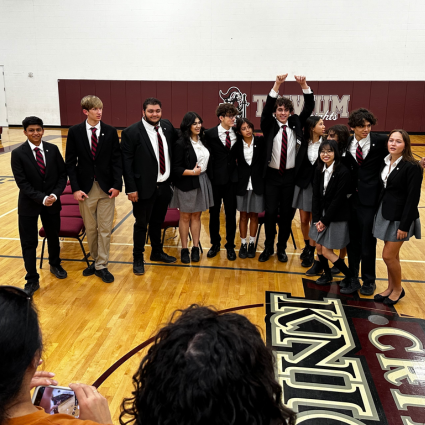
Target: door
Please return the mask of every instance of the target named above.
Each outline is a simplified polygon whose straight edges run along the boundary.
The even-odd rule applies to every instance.
[[[7,110],[6,100],[6,96],[4,80],[4,66],[0,65],[0,127],[8,127]]]

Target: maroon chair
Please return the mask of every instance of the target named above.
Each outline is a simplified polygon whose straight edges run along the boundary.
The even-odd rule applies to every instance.
[[[265,220],[265,212],[263,212],[258,214],[258,221],[259,225],[256,238],[255,249],[256,251],[257,247],[260,233]],[[291,236],[293,244],[295,249],[297,249],[297,248],[293,233],[291,228]],[[279,219],[279,215],[278,214],[277,219]]]
[[[162,244],[163,246],[165,239],[165,234],[167,229],[172,228],[177,228],[179,225],[180,211],[176,208],[168,208],[164,221],[161,227],[162,230],[163,228]],[[147,243],[149,239],[149,228],[148,230],[146,240]],[[200,242],[199,241],[199,247],[202,254],[203,250]],[[192,240],[192,238],[190,232],[189,233],[189,239]]]
[[[59,238],[74,238],[78,240],[84,256],[84,258],[88,266],[90,265],[88,259],[90,253],[86,254],[83,244],[84,239],[86,234],[84,224],[79,209],[78,201],[74,199],[72,194],[67,193],[68,188],[70,188],[69,181],[64,191],[60,198],[62,206],[62,209],[60,213],[61,218],[61,222],[59,234]],[[46,235],[43,226],[38,233],[43,239],[42,249],[40,263],[40,268],[42,268],[44,252],[46,240]]]

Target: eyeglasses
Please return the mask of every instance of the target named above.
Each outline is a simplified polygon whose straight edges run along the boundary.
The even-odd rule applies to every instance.
[[[322,150],[320,153],[320,155],[325,154],[329,154],[335,152],[332,150]]]

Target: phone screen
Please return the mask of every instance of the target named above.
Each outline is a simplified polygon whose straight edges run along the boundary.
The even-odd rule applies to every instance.
[[[41,407],[49,414],[57,414],[55,413],[67,414],[77,418],[79,417],[79,407],[77,397],[76,399],[75,394],[70,388],[48,386],[48,387],[40,386],[42,387],[37,387],[33,399],[33,404]]]

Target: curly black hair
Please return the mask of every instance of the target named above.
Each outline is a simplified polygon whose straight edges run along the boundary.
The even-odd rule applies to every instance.
[[[359,108],[359,109],[352,111],[349,116],[348,121],[348,126],[352,128],[359,127],[363,127],[361,126],[365,125],[365,121],[369,122],[373,127],[376,124],[377,120],[373,113],[368,110],[364,108]]]
[[[293,101],[289,98],[284,96],[277,98],[274,107],[274,112],[279,106],[283,106],[285,110],[286,108],[291,113],[295,112],[294,111],[294,105]]]
[[[268,425],[272,422],[278,424],[295,424],[295,413],[282,404],[282,388],[275,379],[274,370],[274,358],[271,350],[265,346],[258,329],[246,317],[232,313],[221,314],[210,308],[193,305],[186,309],[175,312],[169,324],[162,328],[155,337],[155,341],[142,361],[138,371],[133,377],[134,390],[131,398],[124,399],[120,416],[120,425],[135,423],[139,425],[252,425]],[[177,313],[182,314],[174,321]]]

